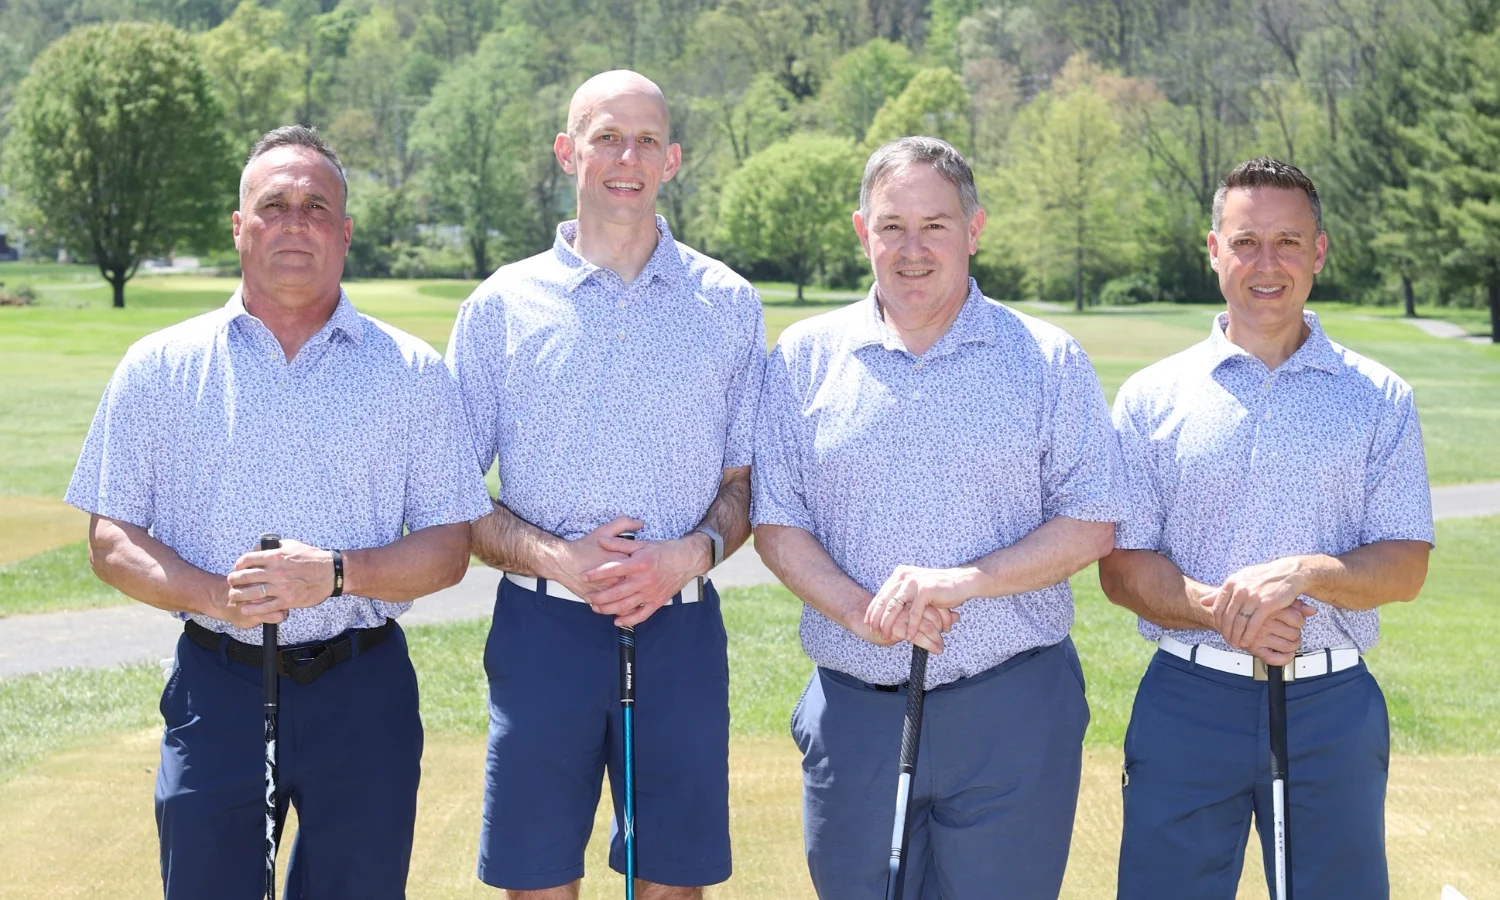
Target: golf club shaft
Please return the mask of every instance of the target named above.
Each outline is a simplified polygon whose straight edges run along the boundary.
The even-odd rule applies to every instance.
[[[1289,832],[1289,799],[1287,791],[1288,771],[1287,732],[1287,713],[1284,674],[1283,666],[1267,666],[1268,699],[1268,718],[1270,742],[1270,764],[1272,781],[1273,827],[1275,854],[1274,882],[1276,890],[1275,900],[1292,900],[1291,855]]]
[[[276,624],[264,624],[262,638],[264,733],[265,763],[265,897],[269,900],[275,899],[275,875],[277,848],[278,775],[277,748],[279,707],[278,628]],[[263,534],[260,539],[260,550],[280,549],[281,544],[278,534]]]
[[[896,803],[886,895],[887,900],[900,900],[902,869],[911,785],[917,757],[925,695],[925,674],[928,658],[928,650],[914,646],[907,688],[907,703],[903,723]]]
[[[635,808],[635,762],[633,752],[633,715],[635,699],[635,628],[622,626],[617,628],[620,671],[620,697],[623,727],[623,808],[622,825],[626,872],[626,900],[634,900],[636,875]],[[622,538],[633,540],[637,537],[635,533],[628,531],[621,534]]]

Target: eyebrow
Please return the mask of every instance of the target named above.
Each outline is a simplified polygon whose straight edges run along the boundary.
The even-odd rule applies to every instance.
[[[1300,230],[1292,229],[1287,229],[1274,232],[1274,236],[1279,237],[1292,237],[1301,238],[1305,236]],[[1235,232],[1230,235],[1230,239],[1238,239],[1242,237],[1253,237],[1258,236],[1257,231],[1247,229]]]
[[[956,218],[949,213],[943,212],[939,213],[920,217],[922,221],[933,221],[945,219],[950,220]],[[884,214],[877,216],[876,221],[884,221],[901,219],[906,217],[895,214]]]
[[[276,190],[261,196],[257,200],[257,204],[262,205],[269,202],[286,199],[288,193],[284,190]],[[309,192],[305,195],[307,200],[328,206],[332,205],[330,200],[319,192]]]

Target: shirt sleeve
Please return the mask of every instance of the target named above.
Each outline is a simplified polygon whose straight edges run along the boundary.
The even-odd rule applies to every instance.
[[[484,483],[484,473],[476,465],[463,415],[463,407],[455,381],[449,370],[434,355],[418,370],[410,421],[404,518],[409,529],[474,521],[491,512],[493,507]]]
[[[1046,411],[1042,472],[1043,510],[1047,518],[1062,515],[1085,521],[1118,522],[1123,512],[1119,491],[1121,466],[1118,443],[1111,427],[1108,408],[1101,386],[1084,350],[1069,338],[1059,362]]]
[[[116,369],[107,386],[88,433],[64,501],[83,511],[150,529],[155,520],[155,440],[162,426],[156,403],[153,380],[155,368],[149,355],[132,347]]]
[[[725,445],[724,468],[731,468],[751,465],[755,449],[755,430],[766,358],[764,317],[759,295],[752,287],[741,289],[750,296],[741,299],[753,311],[751,317],[752,323],[743,352],[743,358],[730,382],[727,408],[729,427]]]
[[[493,329],[489,319],[499,313],[487,304],[477,303],[473,296],[460,307],[446,351],[446,362],[455,379],[459,396],[465,444],[471,447],[481,473],[487,472],[498,454],[498,426],[502,394],[490,362],[490,356],[504,346],[503,341],[487,333]]]
[[[1418,540],[1434,544],[1434,534],[1431,501],[1420,423],[1411,389],[1404,389],[1387,408],[1378,425],[1366,470],[1365,515],[1360,539],[1362,544],[1386,540]]]
[[[787,361],[782,347],[779,343],[766,362],[755,432],[754,465],[752,471],[752,523],[797,527],[815,533],[803,486],[802,409],[792,390]]]
[[[1121,455],[1124,507],[1122,518],[1117,523],[1115,543],[1119,549],[1160,551],[1163,508],[1156,483],[1148,441],[1132,415],[1130,400],[1132,393],[1128,382],[1117,395],[1113,411],[1113,422]]]

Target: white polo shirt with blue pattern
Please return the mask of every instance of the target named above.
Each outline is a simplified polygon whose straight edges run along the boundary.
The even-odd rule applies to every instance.
[[[1431,504],[1420,425],[1411,388],[1389,369],[1328,339],[1314,313],[1303,313],[1310,333],[1299,350],[1274,370],[1226,338],[1227,312],[1217,316],[1207,340],[1134,374],[1118,393],[1113,412],[1128,475],[1130,506],[1115,535],[1118,548],[1160,551],[1193,580],[1216,587],[1241,568],[1303,553],[1339,555],[1369,543],[1390,540],[1434,541]],[[1347,610],[1306,597],[1317,610],[1301,631],[1305,651],[1354,646],[1365,653],[1379,641],[1379,612]],[[1168,634],[1183,642],[1233,650],[1215,630],[1168,630],[1141,618],[1137,629],[1149,641]]]
[[[768,361],[756,442],[753,522],[802,528],[815,536],[837,566],[873,594],[899,564],[952,568],[1013,544],[1058,514],[1085,521],[1116,522],[1123,516],[1118,451],[1101,386],[1083,349],[1061,329],[986,299],[971,278],[966,301],[948,332],[920,356],[910,353],[884,322],[873,293],[848,307],[788,327]],[[927,668],[928,688],[983,672],[1028,649],[1056,644],[1067,637],[1073,620],[1071,587],[1065,582],[1014,596],[970,599],[960,607],[961,618]],[[815,663],[875,684],[900,684],[909,676],[910,644],[876,647],[805,605],[800,630],[803,648]]]
[[[273,332],[245,309],[238,290],[224,307],[146,336],[129,349],[110,380],[85,443],[65,500],[81,510],[143,527],[187,562],[210,573],[227,574],[241,555],[258,549],[260,534],[271,532],[318,547],[346,550],[385,546],[409,530],[476,520],[493,509],[481,477],[472,464],[455,384],[440,356],[423,341],[358,312],[343,293],[330,319],[288,362]],[[327,640],[350,628],[375,628],[412,605],[345,594],[309,608],[291,609],[277,636],[282,645]],[[207,616],[175,614],[245,643],[260,644],[261,628],[239,629]]]

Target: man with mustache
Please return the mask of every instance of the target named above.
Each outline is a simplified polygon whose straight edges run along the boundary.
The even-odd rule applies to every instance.
[[[353,225],[346,213],[347,186],[339,159],[312,129],[293,125],[267,133],[249,153],[233,223],[243,282],[225,306],[146,337],[130,348],[106,389],[67,494],[67,501],[90,514],[90,560],[100,579],[141,602],[187,620],[161,704],[165,726],[155,792],[162,875],[167,900],[262,896],[265,869],[261,625],[279,623],[280,671],[279,810],[297,807],[299,827],[285,881],[287,898],[402,898],[405,894],[423,742],[415,676],[397,619],[416,598],[458,582],[467,568],[469,523],[489,511],[482,481],[462,447],[465,432],[457,390],[440,357],[423,342],[357,312],[339,286]],[[279,532],[281,549],[259,551],[258,535]]]
[[[801,644],[818,666],[793,716],[792,732],[803,754],[805,851],[820,898],[884,898],[911,644],[929,650],[925,716],[911,801],[903,896],[911,900],[1057,897],[1068,856],[1088,713],[1080,664],[1068,635],[1074,611],[1067,577],[1109,552],[1121,506],[1117,498],[1118,453],[1101,388],[1084,351],[1060,329],[986,299],[967,270],[986,220],[968,164],[954,148],[936,139],[912,136],[882,146],[867,162],[853,224],[874,271],[875,284],[865,301],[788,327],[767,363],[756,441],[754,511],[756,546],[770,567],[803,602]]]
[[[632,71],[596,75],[577,90],[553,150],[564,171],[576,177],[578,219],[560,224],[551,250],[499,269],[462,305],[447,352],[465,400],[478,470],[499,462],[500,495],[492,513],[475,525],[472,552],[504,572],[485,655],[491,722],[478,876],[517,899],[569,900],[578,896],[585,849],[607,770],[617,813],[610,865],[626,871],[620,828],[622,744],[617,626],[636,627],[635,741],[639,894],[644,900],[687,900],[731,875],[728,824],[728,678],[724,627],[708,571],[747,539],[752,426],[766,347],[759,298],[749,283],[721,264],[676,241],[655,208],[659,186],[678,171],[682,151],[671,139],[669,110],[657,85]]]

